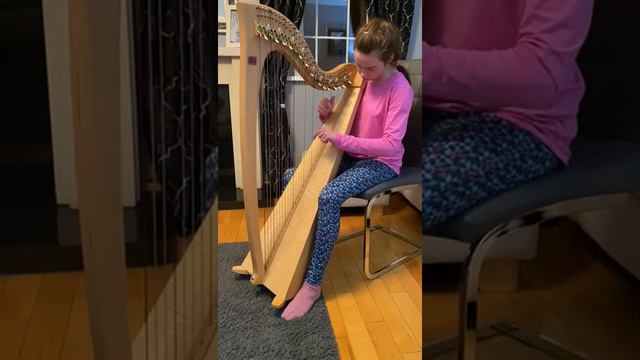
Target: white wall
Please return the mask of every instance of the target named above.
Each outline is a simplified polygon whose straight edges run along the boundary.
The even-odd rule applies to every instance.
[[[56,197],[58,204],[66,204],[77,207],[74,155],[74,144],[72,120],[72,108],[70,74],[68,10],[68,0],[42,0],[45,36],[46,56],[49,96],[50,115],[56,192]]]
[[[43,12],[50,106],[50,112],[57,204],[62,205],[68,205],[72,208],[77,208],[77,198],[75,172],[75,163],[73,133],[73,108],[71,92],[70,75],[68,12],[69,0],[42,0]],[[121,129],[122,195],[123,206],[134,206],[136,198],[136,185],[134,135],[131,83],[129,64],[130,55],[128,38],[127,1],[123,1],[121,23],[121,84]]]
[[[218,8],[217,12],[219,17],[222,16],[224,16],[224,0],[218,0]]]
[[[598,243],[602,249],[637,278],[640,279],[640,227],[637,220],[640,219],[640,197],[638,197],[636,203],[628,206],[607,210],[590,212],[578,215],[573,217],[580,225],[584,231]]]

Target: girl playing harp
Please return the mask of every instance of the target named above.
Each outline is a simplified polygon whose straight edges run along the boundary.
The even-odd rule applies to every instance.
[[[313,249],[310,263],[302,286],[282,314],[282,318],[289,320],[297,319],[305,315],[320,296],[320,284],[331,253],[338,237],[341,205],[350,197],[396,176],[399,172],[404,151],[402,140],[405,134],[413,96],[408,73],[399,63],[402,50],[402,44],[399,32],[391,23],[383,20],[375,19],[362,26],[357,33],[355,40],[355,61],[358,71],[365,83],[362,96],[350,134],[339,134],[325,127],[317,131],[314,136],[344,152],[336,177],[325,186],[319,195],[318,204],[317,222],[313,239]],[[335,104],[333,96],[331,99],[322,99],[318,106],[319,119],[324,123],[329,117]],[[284,183],[288,183],[294,173],[294,169],[288,169],[284,175]]]

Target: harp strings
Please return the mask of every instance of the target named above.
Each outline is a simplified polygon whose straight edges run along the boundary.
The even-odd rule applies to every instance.
[[[310,87],[326,90],[332,90],[345,87],[347,70],[335,75],[335,79],[329,79],[326,74],[321,74],[306,43],[299,34],[296,28],[282,22],[272,10],[259,7],[256,28],[263,31],[255,35],[260,38],[258,42],[259,59],[265,59],[266,73],[270,82],[261,73],[259,109],[263,112],[260,132],[263,137],[261,141],[264,158],[262,175],[264,174],[262,194],[266,197],[262,200],[264,223],[260,232],[261,240],[261,253],[265,267],[268,267],[283,235],[283,231],[291,216],[327,144],[312,138],[318,123],[315,119],[316,91]],[[290,97],[293,110],[291,114],[293,131],[290,139],[296,139],[296,125],[298,121],[295,105],[303,96],[305,114],[311,114],[314,119],[310,126],[303,120],[302,130],[305,142],[311,137],[311,141],[285,191],[281,184],[283,176],[282,172],[288,167],[287,156],[281,149],[292,149],[295,154],[295,141],[285,144],[284,104],[283,100],[287,89],[279,83],[286,78],[281,63],[275,60],[274,52],[278,50],[286,52],[288,48],[298,49],[292,51],[296,56],[281,56],[286,62],[293,58],[300,61],[288,64],[300,73],[305,72],[311,86],[305,83],[303,94],[295,94],[301,89],[294,84]],[[307,101],[309,97],[308,91],[312,91],[312,101]],[[277,202],[273,194],[279,194]],[[273,84],[273,89],[266,85]],[[268,104],[275,104],[272,109]],[[276,203],[282,203],[276,208]],[[271,30],[271,38],[268,37]]]

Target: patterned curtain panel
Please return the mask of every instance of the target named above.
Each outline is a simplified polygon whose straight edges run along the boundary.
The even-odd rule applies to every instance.
[[[366,11],[369,4],[369,0],[354,0],[350,2],[350,14],[349,14],[354,36],[357,32],[360,27],[367,22],[367,13]]]
[[[350,16],[354,31],[357,32],[358,28],[365,23],[367,19],[374,18],[381,18],[389,21],[397,27],[401,34],[403,45],[403,54],[402,59],[406,58],[408,50],[410,35],[415,6],[415,0],[393,0],[389,1],[375,0],[363,0],[361,1],[352,1],[350,7]]]
[[[216,92],[213,55],[216,15],[211,1],[199,0],[186,0],[179,2],[169,0],[151,1],[133,0],[133,15],[137,124],[141,193],[144,212],[155,238],[164,243],[176,235],[187,237],[196,230],[212,204],[216,195],[217,173],[217,151],[213,97]]]
[[[260,110],[260,121],[262,161],[263,188],[268,201],[274,197],[279,196],[282,190],[282,176],[285,170],[292,165],[290,134],[285,105],[285,88],[289,66],[288,62],[279,54],[274,52],[267,57],[261,79]],[[304,0],[283,1],[269,0],[260,2],[275,9],[284,15],[299,28],[302,20],[305,4]]]

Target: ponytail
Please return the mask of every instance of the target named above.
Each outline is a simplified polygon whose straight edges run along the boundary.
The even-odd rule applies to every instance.
[[[410,76],[407,69],[403,66],[402,65],[398,65],[397,68],[398,71],[401,72],[409,83],[411,86],[411,81]]]

